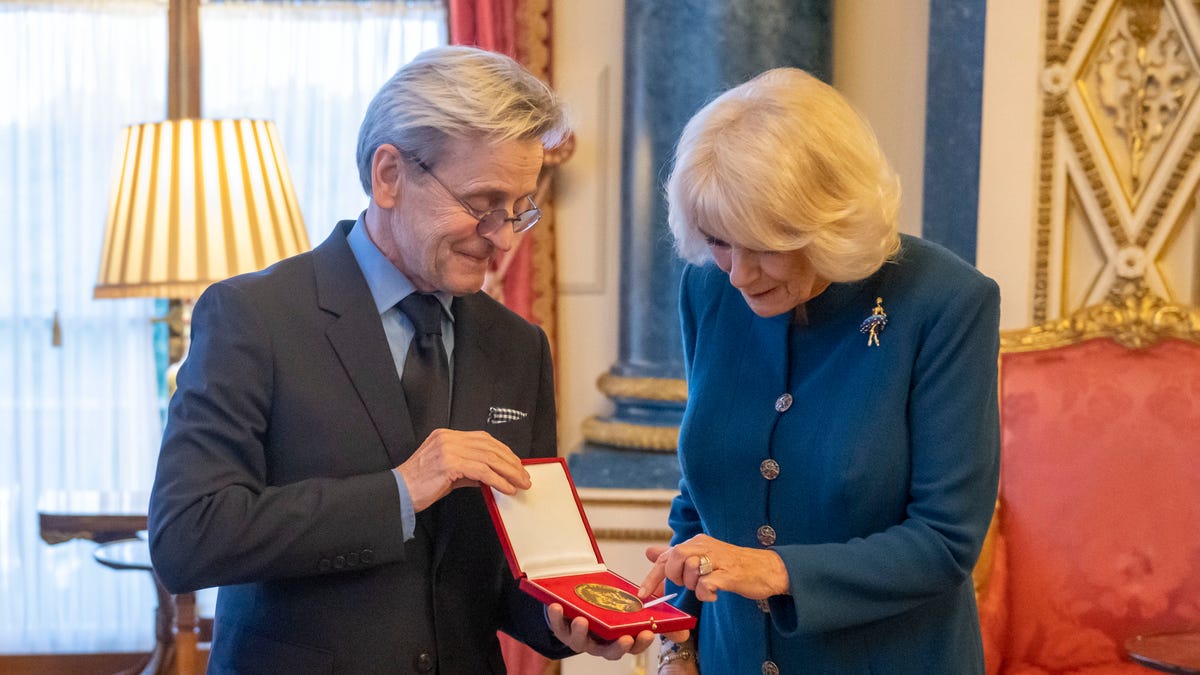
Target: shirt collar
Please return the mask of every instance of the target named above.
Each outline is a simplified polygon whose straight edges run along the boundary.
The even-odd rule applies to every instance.
[[[416,290],[412,283],[391,261],[386,258],[366,233],[365,210],[359,217],[347,237],[347,241],[368,285],[378,312],[382,314],[388,310],[394,308],[399,301]],[[446,315],[453,321],[453,314],[449,309],[453,298],[451,294],[439,291],[433,294],[444,308]]]

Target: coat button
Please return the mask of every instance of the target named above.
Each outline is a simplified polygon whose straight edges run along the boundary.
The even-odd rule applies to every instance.
[[[755,602],[762,613],[770,613],[770,608],[769,601],[765,599],[760,599]]]
[[[318,570],[321,572],[325,572],[329,570],[332,565],[331,561],[327,558],[321,558],[318,564]]]
[[[761,669],[762,675],[779,675],[780,671],[776,663],[770,660],[768,660],[763,662]]]
[[[346,560],[344,556],[339,555],[334,558],[333,563],[333,568],[339,570],[345,568],[346,564]]]
[[[374,560],[374,553],[372,549],[363,549],[360,554],[360,559],[363,564],[371,564]]]
[[[772,546],[776,541],[776,532],[770,525],[762,525],[757,532],[757,538],[760,544],[764,546]]]
[[[791,406],[793,402],[793,398],[791,394],[787,393],[784,393],[777,398],[774,406],[776,411],[781,413],[787,411]]]
[[[434,668],[434,659],[428,652],[423,652],[414,658],[413,666],[416,671],[422,673],[426,673],[433,672]]]
[[[763,477],[768,480],[773,480],[779,476],[780,472],[780,465],[774,459],[766,459],[761,462],[760,467],[760,472]]]

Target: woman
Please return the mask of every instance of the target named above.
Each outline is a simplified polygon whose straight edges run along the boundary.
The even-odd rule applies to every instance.
[[[970,575],[990,521],[998,480],[997,372],[999,296],[996,284],[941,247],[898,233],[899,185],[868,126],[836,91],[801,70],[777,68],[727,92],[701,110],[684,129],[668,186],[669,220],[679,254],[689,262],[681,280],[680,309],[689,394],[679,445],[683,479],[671,509],[672,547],[646,552],[655,564],[642,586],[644,594],[666,579],[681,593],[679,605],[700,617],[695,642],[664,645],[660,673],[982,674],[982,647]]]

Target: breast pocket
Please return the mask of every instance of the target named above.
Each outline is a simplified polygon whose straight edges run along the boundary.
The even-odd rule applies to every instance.
[[[509,413],[495,413],[496,408],[492,408],[485,425],[484,430],[506,445],[516,454],[524,457],[529,455],[532,441],[532,424],[530,418],[526,415],[517,416]]]

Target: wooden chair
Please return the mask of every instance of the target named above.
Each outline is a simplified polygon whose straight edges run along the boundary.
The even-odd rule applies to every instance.
[[[1135,674],[1149,672],[1128,660],[1122,645],[1138,634],[1200,629],[1200,312],[1164,302],[1139,288],[1107,304],[1086,308],[1067,319],[1001,335],[1000,390],[1002,442],[1000,493],[996,516],[975,575],[989,673]]]

